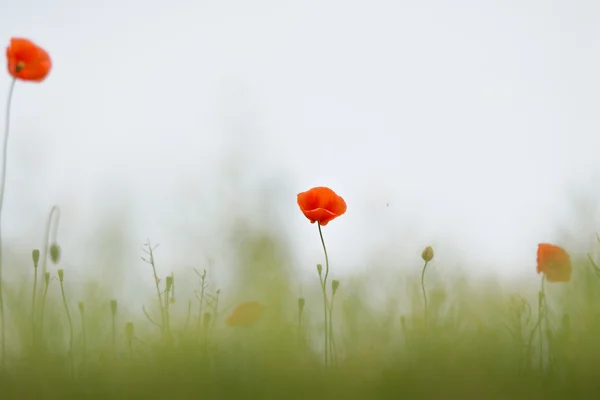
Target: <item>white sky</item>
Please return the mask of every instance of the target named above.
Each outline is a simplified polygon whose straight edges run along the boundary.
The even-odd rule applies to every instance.
[[[534,268],[537,242],[559,240],[557,229],[570,220],[569,188],[589,184],[599,169],[600,121],[600,3],[596,1],[350,1],[332,0],[274,1],[38,0],[0,1],[0,39],[24,35],[46,48],[53,58],[54,69],[44,84],[17,84],[13,106],[4,232],[7,242],[28,258],[32,247],[40,245],[47,213],[54,202],[64,209],[59,234],[68,266],[101,270],[111,250],[96,243],[99,230],[113,220],[124,222],[124,262],[137,274],[147,274],[139,259],[141,245],[147,237],[161,244],[159,260],[176,268],[201,267],[205,257],[218,258],[226,251],[227,231],[220,219],[237,203],[250,202],[247,211],[266,226],[275,222],[291,240],[297,265],[314,275],[314,264],[323,261],[316,226],[308,224],[297,208],[296,194],[318,184],[330,186],[348,201],[348,213],[324,229],[336,273],[360,271],[376,251],[388,258],[390,267],[421,268],[420,251],[428,244],[434,244],[439,265],[462,262],[473,271],[512,273]],[[227,185],[223,174],[228,160],[243,153],[239,169],[244,174],[240,186]],[[262,181],[276,189],[275,199],[267,210],[251,206],[263,201]],[[7,93],[10,78],[0,74],[0,93]],[[598,196],[592,184],[581,190],[583,195]]]

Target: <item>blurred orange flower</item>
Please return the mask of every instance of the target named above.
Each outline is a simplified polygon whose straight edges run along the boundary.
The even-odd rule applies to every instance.
[[[43,49],[28,39],[20,38],[12,38],[9,45],[6,50],[8,72],[16,79],[27,81],[41,82],[47,77],[52,67],[52,63],[48,53]]]
[[[567,282],[571,279],[572,267],[569,255],[564,249],[558,246],[546,243],[541,243],[538,245],[537,256],[537,273],[544,273],[548,282]]]
[[[252,301],[246,302],[240,304],[232,311],[231,315],[227,318],[226,322],[228,326],[250,326],[257,322],[261,316],[263,312],[263,306],[257,301]]]
[[[297,201],[300,208],[304,215],[309,219],[311,223],[319,222],[321,226],[327,225],[330,221],[344,214],[347,210],[347,206],[343,198],[338,195],[332,190],[326,187],[315,187],[305,192],[299,193],[297,197]]]

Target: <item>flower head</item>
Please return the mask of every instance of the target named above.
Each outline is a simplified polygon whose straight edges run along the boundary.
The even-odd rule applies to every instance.
[[[299,193],[297,197],[297,201],[300,208],[304,215],[313,223],[318,222],[321,226],[325,226],[332,220],[344,214],[347,210],[347,206],[343,198],[338,195],[332,190],[326,187],[315,187],[305,192]]]
[[[431,246],[428,246],[423,250],[422,255],[422,259],[427,262],[430,262],[433,258],[434,254],[433,250]]]
[[[6,50],[8,73],[16,79],[27,81],[41,82],[47,77],[52,67],[52,62],[48,53],[43,49],[28,39],[20,38],[12,38],[9,45]]]
[[[261,316],[263,312],[263,306],[257,301],[248,301],[240,304],[233,310],[231,315],[227,318],[226,322],[228,326],[250,326],[257,322]]]
[[[570,279],[572,271],[572,267],[569,255],[563,248],[552,244],[545,243],[541,243],[538,245],[537,256],[537,273],[544,273],[548,282],[568,282]]]

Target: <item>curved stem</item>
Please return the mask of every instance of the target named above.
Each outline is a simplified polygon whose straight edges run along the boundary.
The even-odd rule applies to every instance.
[[[325,365],[329,364],[328,363],[328,316],[327,307],[328,303],[327,294],[327,288],[326,284],[329,271],[329,264],[328,255],[326,247],[324,240],[320,223],[317,223],[320,237],[324,252],[325,256],[325,274],[321,281],[322,290],[324,299],[324,327],[325,349]]]
[[[5,331],[5,323],[4,306],[2,286],[2,246],[1,225],[1,221],[4,198],[6,180],[7,156],[9,134],[10,122],[10,112],[13,92],[16,82],[16,77],[11,82],[9,89],[6,108],[5,127],[3,146],[2,170],[0,177],[0,318],[1,330],[0,334],[1,336],[2,364],[4,364],[6,350]]]
[[[70,342],[69,349],[70,357],[72,357],[73,335],[73,326],[71,316],[69,310],[68,304],[66,298],[64,287],[62,280],[61,279],[60,283],[62,298],[65,309],[69,324],[70,334]]]
[[[47,272],[47,261],[51,242],[56,240],[58,227],[60,218],[60,208],[55,204],[51,209],[48,218],[46,226],[45,238],[44,243],[44,253],[42,259],[42,276]],[[52,226],[53,216],[56,215],[56,223]]]
[[[425,325],[427,328],[428,320],[428,305],[427,298],[424,281],[425,276],[426,268],[428,264],[428,261],[425,261],[421,276],[421,283],[424,301],[424,307]]]

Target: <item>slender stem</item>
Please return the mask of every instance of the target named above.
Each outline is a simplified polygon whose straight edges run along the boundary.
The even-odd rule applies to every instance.
[[[116,314],[114,313],[113,312],[111,316],[112,324],[112,338],[113,352],[116,359],[117,352],[116,341]]]
[[[68,305],[65,294],[63,281],[61,280],[60,282],[61,292],[63,303],[65,309],[69,324],[70,333],[69,352],[72,357],[73,353],[72,355],[73,338],[73,327],[72,320],[70,314]]]
[[[41,304],[40,309],[40,322],[39,327],[40,331],[39,333],[41,339],[43,336],[43,328],[44,312],[47,296],[49,284],[49,279],[46,279],[46,274],[44,274],[45,284],[45,286]]]
[[[6,351],[5,331],[6,329],[5,323],[4,304],[3,297],[2,264],[2,250],[1,221],[4,198],[6,179],[8,141],[9,137],[10,119],[10,112],[14,88],[16,83],[16,77],[11,82],[9,89],[6,108],[5,127],[3,147],[2,171],[0,177],[0,324],[2,325],[0,333],[1,337],[0,339],[1,343],[2,357],[1,361],[4,366]]]
[[[48,215],[48,219],[46,225],[45,237],[44,242],[44,253],[42,257],[42,276],[47,272],[47,263],[48,255],[50,250],[51,242],[56,240],[58,226],[60,218],[60,210],[58,206],[54,205],[51,209]],[[52,225],[54,215],[56,215],[56,224]]]
[[[335,348],[335,343],[333,333],[333,319],[332,317],[334,301],[335,296],[335,292],[332,292],[332,295],[329,310],[329,344],[330,360],[333,364],[333,362],[335,358],[336,349]]]
[[[203,308],[205,289],[206,288],[205,283],[206,273],[205,270],[203,274],[201,277],[201,291],[199,303],[199,310],[197,324],[197,338],[201,337],[200,336],[200,329],[203,317]]]
[[[163,304],[162,295],[159,284],[159,279],[157,275],[154,258],[153,253],[153,249],[148,241],[148,246],[150,259],[150,263],[152,267],[159,303],[161,310],[161,318],[163,330],[163,334],[165,334],[164,330],[165,328],[165,312]]]
[[[188,303],[188,310],[185,324],[184,325],[183,332],[183,336],[185,336],[188,328],[191,316],[192,300],[189,300]]]
[[[325,349],[325,364],[327,367],[328,361],[328,350],[329,346],[328,339],[328,322],[327,307],[328,303],[327,294],[327,288],[326,284],[329,271],[329,262],[328,255],[325,243],[323,238],[321,226],[319,222],[317,222],[319,233],[325,256],[326,265],[325,268],[325,274],[321,281],[322,288],[324,301],[324,327]]]
[[[85,365],[86,360],[87,346],[86,330],[85,321],[85,315],[84,310],[85,309],[81,308],[81,314],[82,334],[82,344],[83,350],[82,348],[83,356],[83,364]]]
[[[540,363],[540,368],[543,372],[543,331],[542,327],[543,315],[545,312],[545,308],[543,307],[545,300],[545,273],[542,277],[541,285],[541,289],[539,297],[538,314],[539,321],[538,328],[539,333]]]
[[[37,277],[38,267],[37,263],[34,263],[34,278],[32,298],[31,314],[32,322],[32,344],[35,349],[36,341],[35,311],[35,307],[37,288]]]
[[[426,268],[428,264],[428,261],[425,261],[421,276],[421,283],[424,301],[424,311],[425,325],[427,328],[428,320],[428,307],[427,296],[425,288],[425,276]]]
[[[164,298],[165,306],[164,305],[165,312],[165,327],[167,336],[170,340],[171,335],[170,330],[170,318],[169,311],[170,305],[169,296],[170,292],[170,288],[166,288],[168,289],[165,292]]]

